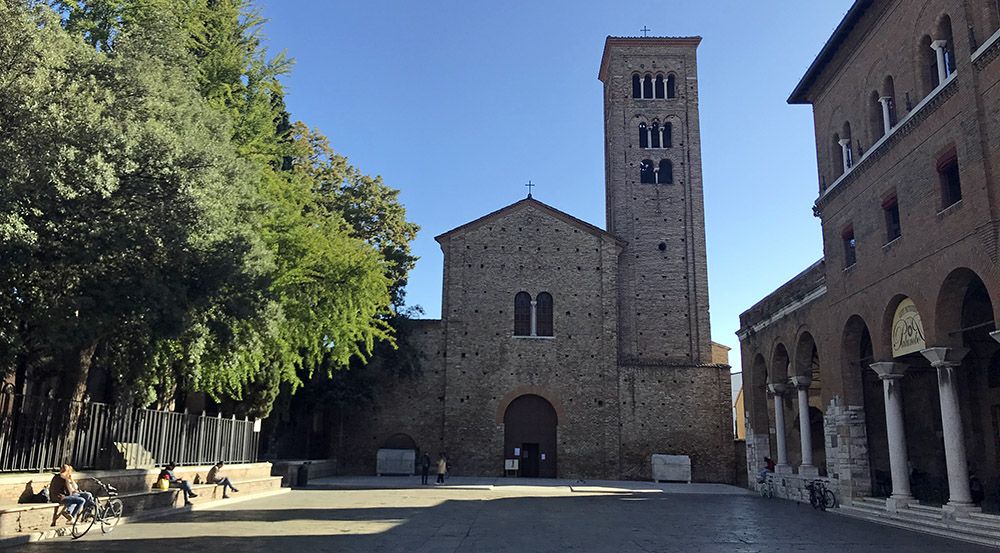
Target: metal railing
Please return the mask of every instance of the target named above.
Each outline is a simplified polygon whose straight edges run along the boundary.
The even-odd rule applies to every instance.
[[[199,415],[127,407],[91,402],[79,402],[15,394],[10,386],[0,389],[0,472],[55,470],[66,462],[78,469],[101,468],[125,468],[117,466],[124,462],[131,467],[160,465],[170,462],[184,464],[244,463],[257,461],[260,421],[230,417]]]

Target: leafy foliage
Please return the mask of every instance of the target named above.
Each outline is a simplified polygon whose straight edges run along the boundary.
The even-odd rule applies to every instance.
[[[111,375],[120,401],[168,404],[179,391],[205,391],[217,400],[240,400],[241,414],[266,415],[283,383],[293,389],[317,370],[331,372],[368,358],[379,342],[394,348],[392,312],[413,261],[408,249],[417,227],[407,222],[395,190],[349,166],[317,132],[289,123],[279,79],[291,66],[283,55],[270,57],[260,44],[261,18],[243,0],[83,0],[42,3],[6,0],[0,6],[0,157],[6,161],[0,168],[0,364],[24,368],[33,380],[60,381],[62,396],[81,398],[93,366]]]

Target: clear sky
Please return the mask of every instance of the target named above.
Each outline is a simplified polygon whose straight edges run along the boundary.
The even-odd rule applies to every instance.
[[[422,306],[430,318],[440,317],[442,254],[434,236],[525,197],[527,180],[537,183],[535,198],[605,228],[602,87],[596,76],[606,35],[635,36],[644,25],[660,36],[697,35],[705,37],[699,50],[700,104],[712,326],[713,339],[734,348],[730,362],[739,369],[737,330],[739,314],[822,256],[819,222],[810,212],[818,190],[811,108],[786,105],[786,99],[853,1],[849,0],[554,1],[257,0],[269,22],[264,33],[271,51],[286,50],[297,62],[286,82],[291,115],[328,134],[334,148],[363,170],[399,189],[410,219],[423,228],[412,247],[420,258],[407,286],[407,303]]]

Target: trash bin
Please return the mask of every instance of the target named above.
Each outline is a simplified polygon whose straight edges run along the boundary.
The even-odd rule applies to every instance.
[[[296,486],[300,487],[304,487],[308,485],[309,471],[309,463],[303,463],[298,467],[297,471]]]

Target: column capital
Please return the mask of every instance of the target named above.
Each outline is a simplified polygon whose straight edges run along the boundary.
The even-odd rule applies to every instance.
[[[949,41],[941,39],[943,40],[937,40],[933,41],[930,45],[932,49],[937,50],[945,49]]]
[[[849,147],[851,143],[851,139],[845,138],[838,140],[839,145],[843,147]]]
[[[893,99],[891,96],[881,96],[878,101],[884,105],[886,105],[890,103]]]
[[[989,335],[995,340],[999,342],[1000,342],[1000,330],[995,330],[997,331],[990,332]]]
[[[812,377],[809,375],[797,375],[789,378],[789,384],[797,389],[808,389],[812,381]]]
[[[785,383],[774,383],[768,385],[768,389],[771,394],[775,396],[782,396],[786,389]]]
[[[951,367],[958,366],[962,360],[969,352],[968,348],[931,347],[923,350],[920,353],[931,362],[932,367],[937,368]]]
[[[895,380],[903,378],[906,371],[909,367],[907,364],[895,362],[877,362],[870,365],[871,369],[876,372],[881,380]]]

